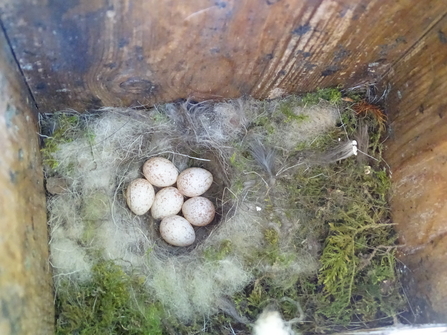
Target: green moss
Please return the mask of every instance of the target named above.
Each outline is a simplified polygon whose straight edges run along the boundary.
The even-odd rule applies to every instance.
[[[235,201],[242,192],[244,188],[244,184],[242,179],[239,178],[234,181],[231,186],[230,198]]]
[[[269,228],[264,231],[264,235],[265,245],[263,248],[259,249],[257,253],[256,252],[252,261],[253,264],[262,263],[268,266],[273,266],[279,269],[286,269],[296,258],[296,250],[291,249],[285,250],[281,250],[279,245],[280,239],[280,235],[278,231],[273,228]]]
[[[279,239],[279,235],[277,231],[275,229],[271,228],[270,229],[266,229],[264,232],[264,237],[268,244],[276,246],[277,244],[278,246]]]
[[[93,146],[95,144],[96,134],[91,130],[87,130],[84,134],[84,135],[87,139],[87,142],[91,145],[89,146]]]
[[[51,136],[44,138],[44,145],[41,151],[44,166],[52,170],[56,170],[59,166],[59,162],[55,159],[54,154],[59,148],[60,144],[69,142],[73,140],[74,135],[79,129],[79,125],[80,119],[78,115],[69,115],[62,113],[55,113],[52,117],[52,123],[55,129],[49,130]]]
[[[364,100],[365,96],[365,94],[357,91],[346,91],[348,92],[344,92],[346,97],[347,98],[352,100],[352,102],[356,103],[361,101]]]
[[[286,289],[277,287],[269,278],[261,278],[254,281],[246,290],[243,294],[239,293],[235,295],[234,300],[237,309],[240,314],[245,315],[255,320],[262,313],[263,309],[270,306],[278,309],[286,320],[290,320],[301,315],[297,307],[301,304],[300,292],[294,287]],[[306,282],[308,282],[308,278],[306,278]]]
[[[68,280],[63,281],[59,288],[56,303],[57,314],[56,334],[81,334],[85,335],[108,334],[162,334],[162,321],[164,314],[160,305],[155,302],[151,302],[150,298],[143,288],[141,280],[125,273],[120,267],[109,261],[100,261],[94,266],[92,279],[86,283],[76,284]]]
[[[341,114],[341,125],[344,131],[349,134],[354,134],[357,128],[358,122],[357,118],[355,114],[352,110],[348,109],[345,109]],[[379,131],[379,136],[381,136],[380,133]],[[371,136],[374,134],[370,134]]]
[[[290,122],[294,121],[297,122],[301,122],[305,121],[309,119],[309,116],[301,114],[296,114],[295,109],[296,107],[301,105],[301,100],[296,96],[291,96],[281,100],[279,104],[278,109],[283,116],[285,116],[285,122]]]
[[[204,250],[203,254],[206,260],[209,261],[218,261],[223,259],[228,255],[230,254],[233,249],[232,242],[229,240],[223,240],[217,248],[211,248],[211,247]]]
[[[163,110],[157,109],[157,111],[156,112],[152,114],[152,120],[156,123],[161,124],[159,123],[164,123],[169,122],[169,118],[168,117]]]
[[[309,106],[318,104],[321,100],[323,100],[327,101],[332,104],[336,104],[341,102],[342,96],[342,92],[337,88],[323,88],[325,89],[320,89],[315,92],[307,93],[307,94],[303,96],[301,101],[303,105]]]
[[[318,276],[318,281],[324,291],[313,291],[316,307],[315,318],[322,324],[333,325],[348,325],[356,319],[372,323],[380,317],[393,317],[402,306],[403,302],[396,285],[394,250],[395,239],[392,228],[388,223],[389,213],[386,201],[386,197],[390,184],[385,172],[381,170],[368,174],[353,162],[344,161],[333,172],[327,170],[317,178],[310,179],[300,190],[301,196],[307,209],[311,211],[321,224],[327,225],[327,229],[322,225],[322,231],[329,229],[324,242],[324,247],[320,260],[321,265]],[[388,296],[381,295],[380,288],[385,283],[392,283]],[[318,192],[320,186],[322,191]]]
[[[239,152],[240,151],[235,151],[230,157],[229,162],[233,168],[235,168],[238,172],[242,172],[245,170],[246,170],[248,162],[246,158],[244,157],[243,153]]]
[[[110,210],[110,198],[107,194],[100,190],[92,193],[84,197],[83,199],[82,216],[84,220],[89,221],[97,221],[105,218],[109,214]]]
[[[84,221],[83,233],[82,234],[80,242],[84,245],[91,245],[97,235],[96,236],[97,230],[97,223],[93,221]]]
[[[274,124],[273,124],[271,116],[261,116],[263,117],[259,117],[256,119],[255,126],[264,128],[268,135],[270,135],[274,134],[275,130]]]
[[[381,166],[382,142],[383,130],[373,117],[368,116],[360,118],[348,108],[342,112],[342,124],[338,131],[325,134],[315,140],[310,146],[311,150],[324,151],[336,144],[339,137],[354,137],[360,125],[368,127],[369,141],[368,154],[376,158],[367,160],[369,165],[360,164],[354,157],[326,166],[313,166],[296,172],[292,181],[285,179],[282,187],[286,188],[289,199],[288,207],[296,210],[301,214],[303,226],[301,231],[302,237],[313,236],[322,243],[323,247],[320,258],[320,267],[318,277],[304,281],[300,278],[296,283],[297,294],[307,301],[308,309],[307,313],[314,322],[314,328],[309,325],[308,331],[322,330],[333,331],[339,326],[349,326],[353,322],[363,322],[373,328],[386,320],[390,321],[403,308],[404,300],[399,292],[398,277],[395,270],[395,235],[389,221],[390,212],[387,203],[387,196],[391,183],[387,171]],[[316,102],[323,97],[318,94],[305,97],[308,102]],[[333,95],[333,101],[339,99],[340,95]],[[297,150],[307,149],[304,143]],[[330,98],[330,92],[326,92],[328,102]],[[273,252],[267,246],[266,251]],[[299,297],[289,296],[295,300]],[[283,182],[277,179],[277,184]]]
[[[102,191],[99,190],[86,195],[83,199],[81,210],[81,214],[82,220],[84,224],[83,231],[80,242],[84,245],[91,245],[97,235],[97,229],[101,223],[101,221],[105,219],[110,212],[109,196]]]

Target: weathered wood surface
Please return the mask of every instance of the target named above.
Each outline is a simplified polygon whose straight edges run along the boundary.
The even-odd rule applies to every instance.
[[[231,98],[246,94],[259,98],[274,97],[284,92],[302,92],[335,85],[352,86],[368,81],[375,81],[447,11],[444,1],[384,0],[196,0],[191,1],[159,0],[138,1],[126,0],[87,0],[65,1],[43,0],[5,0],[0,3],[1,17],[23,71],[38,105],[42,111],[52,111],[70,108],[81,110],[106,106],[149,105],[181,98],[208,99]]]
[[[421,334],[438,335],[445,335],[447,332],[447,324],[437,324],[415,325],[406,325],[398,324],[398,325],[386,327],[370,329],[366,330],[349,331],[333,334],[334,335],[417,335]]]
[[[29,97],[28,91],[3,35],[0,30],[0,335],[45,335],[52,334],[54,329],[54,313],[51,272],[48,261],[48,243],[45,198],[42,169],[40,159],[35,113],[32,112],[33,104]]]
[[[401,250],[401,258],[414,274],[417,284],[414,293],[427,296],[433,308],[447,320],[447,202],[446,198],[447,192],[447,18],[445,15],[392,69],[386,79],[391,83],[393,88],[388,99],[388,110],[390,114],[391,127],[390,138],[387,143],[386,158],[392,169],[394,186],[391,200],[393,219],[396,223],[401,243],[405,245]]]

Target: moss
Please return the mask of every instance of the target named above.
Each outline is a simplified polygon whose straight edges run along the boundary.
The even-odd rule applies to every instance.
[[[278,310],[286,320],[290,320],[300,316],[300,312],[297,306],[301,306],[301,299],[298,290],[294,287],[287,289],[279,288],[273,284],[271,280],[267,278],[261,278],[254,281],[246,290],[243,294],[238,294],[233,298],[237,309],[240,314],[246,315],[252,319],[256,319],[265,307],[272,307]]]
[[[204,335],[227,334],[229,329],[232,325],[237,329],[246,329],[245,325],[235,325],[234,320],[230,317],[222,313],[217,314],[213,315],[212,319],[205,318],[205,319],[200,318],[196,320],[189,322],[185,323],[178,320],[171,316],[167,316],[164,320],[165,330],[163,334],[173,334],[171,335],[184,334],[192,335],[199,334]],[[241,334],[249,334],[247,333],[241,332]]]
[[[54,156],[58,149],[60,144],[69,142],[73,140],[74,134],[79,131],[78,127],[80,120],[79,115],[70,115],[62,113],[56,113],[52,116],[52,120],[51,124],[53,125],[54,129],[47,129],[45,130],[52,135],[47,137],[44,140],[44,145],[41,151],[44,166],[52,170],[57,170],[59,163]]]
[[[273,245],[273,246],[278,245],[279,239],[279,235],[277,231],[275,229],[271,228],[264,231],[264,237],[268,244]]]
[[[247,161],[246,157],[244,157],[243,153],[242,153],[238,151],[234,151],[234,153],[230,157],[229,162],[233,168],[235,168],[238,172],[242,172],[245,170],[246,170],[248,162]]]
[[[83,233],[80,240],[80,243],[85,246],[87,245],[91,245],[94,240],[96,236],[97,230],[97,223],[93,221],[84,221]]]
[[[310,150],[324,151],[335,145],[340,137],[354,137],[360,125],[367,125],[369,137],[368,154],[374,157],[367,166],[354,159],[349,159],[326,166],[313,166],[296,172],[292,180],[276,180],[278,187],[287,190],[288,202],[286,215],[290,220],[295,213],[300,213],[304,219],[301,236],[313,236],[324,245],[319,259],[320,265],[317,277],[305,279],[299,278],[286,291],[272,278],[257,279],[253,287],[243,295],[237,295],[239,312],[254,317],[270,302],[280,300],[281,296],[286,296],[294,301],[304,299],[307,303],[307,313],[314,322],[305,327],[310,331],[321,330],[334,331],[339,326],[348,327],[353,322],[362,322],[372,327],[392,322],[393,317],[403,308],[404,300],[399,292],[398,277],[395,270],[395,237],[392,227],[389,223],[389,210],[387,204],[387,196],[391,183],[387,172],[379,163],[381,159],[383,130],[373,115],[358,116],[347,107],[341,114],[340,127],[336,130],[322,135],[310,144],[303,143],[296,150]],[[281,252],[278,246],[280,237],[274,228],[264,230],[265,248],[257,254],[257,260],[273,266],[287,267],[293,260],[293,254]],[[303,97],[305,104],[316,103],[323,99],[333,103],[342,103],[339,90],[325,90]],[[280,311],[291,318],[296,316],[292,305],[279,304]],[[274,207],[270,200],[265,206],[266,213],[274,213]]]
[[[273,228],[269,228],[264,231],[264,238],[266,245],[256,253],[253,263],[262,263],[268,266],[272,266],[279,270],[280,269],[287,268],[296,258],[296,250],[290,249],[286,251],[282,250],[281,249],[279,244],[281,236],[277,230]]]
[[[342,98],[342,93],[340,89],[336,88],[323,88],[325,89],[320,89],[315,92],[308,93],[303,96],[301,100],[302,104],[306,106],[316,105],[317,104],[322,100],[328,101],[329,103],[333,104],[337,104],[341,102]]]
[[[231,189],[230,196],[233,201],[237,199],[240,194],[241,194],[244,188],[243,180],[241,179],[236,179],[231,186]]]
[[[264,128],[269,136],[275,133],[275,127],[272,121],[271,117],[267,116],[261,116],[256,119],[255,126]]]
[[[157,112],[153,113],[152,115],[152,119],[156,124],[160,124],[164,123],[169,122],[169,119],[167,115],[166,116],[166,111],[162,109],[157,109]]]
[[[354,112],[349,109],[345,109],[341,114],[341,126],[346,133],[350,134],[354,134],[357,128],[358,122],[358,120]],[[380,132],[379,131],[379,136],[381,136]]]
[[[317,326],[333,330],[338,325],[348,326],[352,322],[359,321],[375,326],[379,320],[391,320],[403,306],[403,300],[399,292],[395,270],[394,251],[395,237],[392,227],[389,223],[389,210],[387,204],[387,194],[391,184],[387,172],[378,165],[374,167],[369,166],[365,174],[365,167],[354,160],[345,160],[329,167],[317,167],[296,175],[297,188],[293,194],[297,197],[294,201],[316,219],[314,223],[320,226],[319,235],[325,236],[318,277],[318,285],[301,290],[314,305],[313,317]],[[344,121],[349,137],[355,132],[358,120],[352,117],[352,113],[346,113]],[[380,159],[381,149],[376,135],[372,133],[369,153]],[[378,131],[374,124],[370,122],[371,132]],[[386,285],[388,294],[383,295],[383,289]]]
[[[86,132],[84,133],[88,143],[91,145],[89,146],[93,146],[95,142],[96,137],[95,133],[91,130],[86,130],[88,131],[84,131]]]
[[[83,202],[82,215],[84,220],[91,221],[95,221],[103,219],[110,211],[110,199],[108,195],[102,191],[98,190],[88,195],[83,198]]]
[[[203,254],[204,258],[208,261],[218,261],[223,259],[232,252],[233,248],[232,243],[230,240],[223,240],[217,248],[208,248],[204,250]]]
[[[109,261],[100,261],[93,268],[93,278],[86,283],[76,284],[66,279],[59,288],[56,302],[57,314],[56,334],[123,334],[162,334],[162,320],[164,315],[163,310],[159,304],[150,301],[150,298],[143,288],[142,283],[138,279],[125,273],[120,267]]]
[[[295,107],[300,106],[301,102],[299,98],[296,96],[290,96],[280,101],[278,108],[278,109],[283,116],[285,116],[285,122],[290,122],[294,121],[297,122],[301,122],[305,121],[309,119],[309,116],[301,114],[296,114],[295,109]]]

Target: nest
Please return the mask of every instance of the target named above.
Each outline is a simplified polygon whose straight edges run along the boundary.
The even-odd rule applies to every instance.
[[[46,142],[43,151],[48,196],[51,260],[57,292],[67,280],[73,283],[87,282],[92,279],[92,270],[99,259],[112,261],[125,271],[139,276],[148,295],[178,320],[189,322],[224,311],[240,322],[247,323],[247,319],[238,312],[231,297],[242,291],[257,278],[269,278],[269,283],[286,291],[299,279],[316,274],[321,248],[318,239],[312,232],[313,219],[296,204],[297,180],[297,174],[313,166],[325,166],[356,154],[357,144],[340,125],[340,113],[335,105],[323,101],[308,108],[293,98],[276,101],[259,101],[251,99],[196,103],[188,101],[163,105],[148,109],[108,108],[82,115],[72,111],[43,116],[40,123]],[[216,217],[209,226],[195,228],[197,238],[193,245],[181,248],[171,246],[160,239],[157,222],[149,215],[135,216],[126,206],[124,191],[131,180],[142,176],[141,167],[146,160],[155,156],[168,158],[180,171],[190,167],[203,167],[214,175],[214,183],[206,195],[216,206]]]

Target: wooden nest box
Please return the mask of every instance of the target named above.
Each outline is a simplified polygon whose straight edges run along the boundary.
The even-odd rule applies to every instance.
[[[51,334],[54,330],[54,314],[43,180],[37,125],[37,114],[70,109],[81,111],[107,106],[119,107],[149,105],[190,97],[196,100],[234,98],[247,95],[262,99],[336,86],[347,88],[363,86],[387,93],[386,110],[389,120],[386,159],[392,170],[393,191],[391,197],[392,212],[401,245],[400,258],[414,274],[413,295],[425,299],[433,312],[431,322],[447,318],[447,221],[447,204],[444,199],[447,182],[447,10],[444,1],[285,0],[149,1],[80,0],[76,1],[6,0],[0,4],[1,29],[0,34],[0,300],[1,307],[0,334]]]

